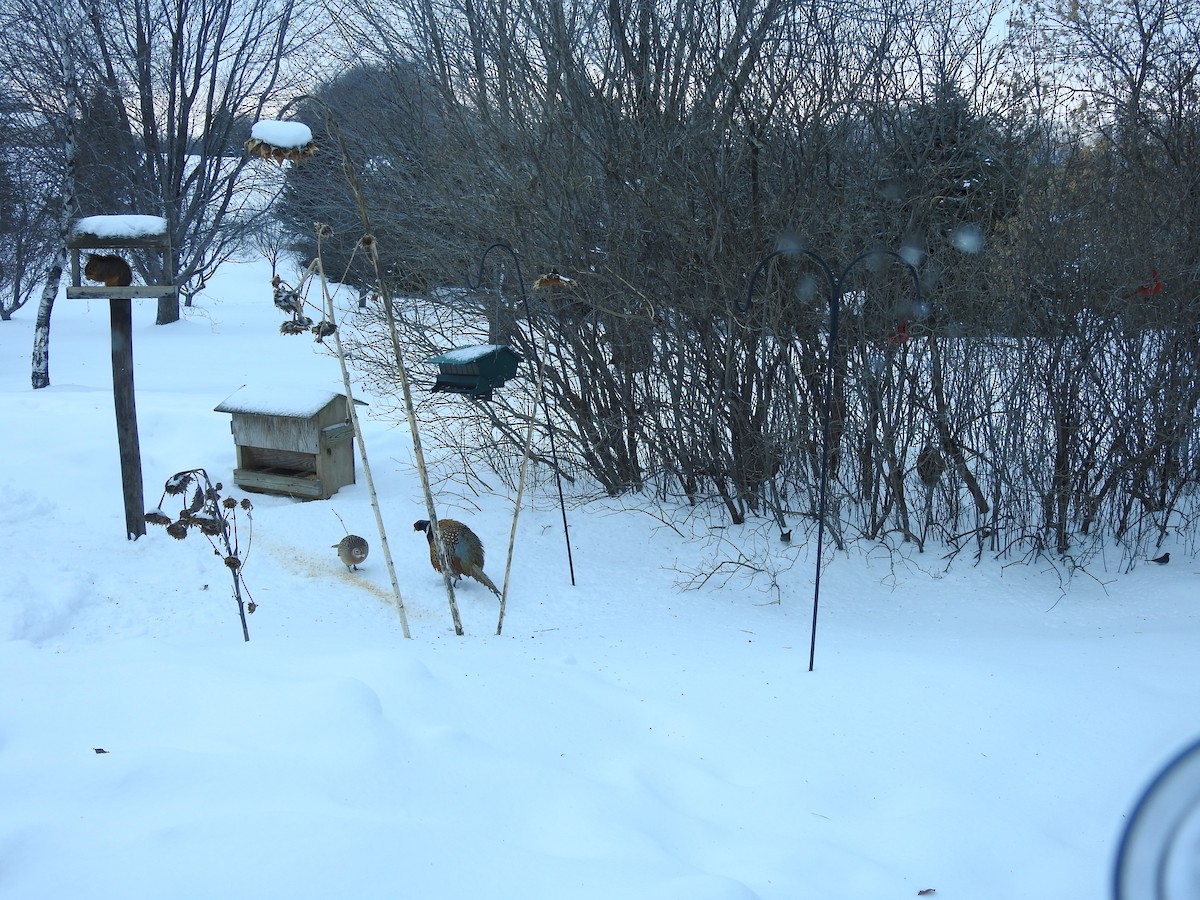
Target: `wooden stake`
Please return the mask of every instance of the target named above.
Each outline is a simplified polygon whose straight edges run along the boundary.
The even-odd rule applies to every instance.
[[[110,299],[110,312],[114,406],[119,446],[127,535],[127,539],[134,540],[146,533],[143,485],[135,402],[133,371],[131,299]]]

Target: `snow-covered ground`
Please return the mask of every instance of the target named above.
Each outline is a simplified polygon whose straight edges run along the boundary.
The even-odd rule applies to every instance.
[[[824,572],[815,671],[807,672],[812,598],[811,546],[779,543],[762,523],[721,530],[726,546],[757,547],[778,574],[779,594],[746,580],[684,592],[677,585],[721,553],[702,521],[638,498],[583,503],[569,510],[575,579],[571,585],[556,497],[541,487],[528,494],[519,524],[504,631],[496,636],[496,598],[472,581],[457,593],[466,635],[455,636],[441,583],[411,522],[426,517],[406,429],[363,407],[367,443],[413,637],[403,639],[364,481],[311,503],[253,494],[253,538],[244,577],[257,608],[243,643],[227,571],[198,534],[178,543],[157,526],[135,542],[125,540],[105,303],[60,300],[54,314],[50,389],[28,387],[33,308],[0,325],[0,407],[7,433],[0,459],[0,896],[23,900],[163,898],[487,898],[491,900],[708,900],[913,897],[932,887],[940,900],[1058,900],[1107,896],[1115,846],[1133,803],[1156,770],[1200,733],[1199,562],[1177,548],[1170,564],[1076,578],[1065,593],[1050,568],[958,560],[947,572],[937,547],[923,555],[857,548],[832,555]],[[155,327],[153,301],[134,301],[137,406],[147,507],[175,471],[202,466],[233,495],[230,418],[212,409],[240,387],[341,389],[337,363],[307,336],[281,337],[266,265],[228,265],[179,324]],[[463,484],[441,511],[469,521],[487,544],[489,575],[502,583],[513,498],[471,494]],[[331,548],[344,534],[338,517],[373,546],[361,570],[349,573]]]

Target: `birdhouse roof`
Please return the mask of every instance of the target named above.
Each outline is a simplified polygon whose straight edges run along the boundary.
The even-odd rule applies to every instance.
[[[311,418],[319,414],[326,406],[345,395],[326,389],[317,389],[288,386],[244,386],[216,406],[214,411],[293,418]]]
[[[429,363],[444,365],[466,365],[497,353],[504,352],[516,354],[511,348],[506,345],[484,344],[453,349],[427,359]]]

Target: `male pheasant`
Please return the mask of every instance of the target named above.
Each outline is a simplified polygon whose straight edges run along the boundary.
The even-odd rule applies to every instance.
[[[478,536],[465,524],[453,519],[442,519],[437,522],[452,570],[457,580],[465,575],[481,583],[498,596],[502,593],[484,572],[484,548]],[[423,531],[428,539],[431,563],[435,571],[442,572],[434,544],[432,531],[429,520],[420,520],[414,523],[414,531]]]

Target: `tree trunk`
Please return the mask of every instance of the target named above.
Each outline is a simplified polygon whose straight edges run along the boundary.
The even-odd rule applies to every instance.
[[[78,89],[72,41],[73,30],[68,27],[65,5],[58,10],[60,32],[63,37],[62,58],[65,94],[64,137],[64,168],[57,254],[48,269],[35,325],[31,380],[34,390],[50,386],[49,365],[49,344],[51,315],[67,259],[67,239],[72,222],[78,212],[76,188],[76,137],[75,133],[78,104]]]
[[[931,390],[935,404],[934,425],[943,448],[955,465],[975,503],[977,511],[980,515],[986,515],[989,510],[989,505],[976,479],[967,462],[962,447],[952,432],[949,417],[948,406],[942,370],[940,349],[936,337],[930,336],[929,340],[931,368]]]
[[[156,325],[162,325],[174,323],[180,319],[180,305],[178,299],[178,295],[174,293],[170,293],[159,297],[158,302],[156,321]]]
[[[65,233],[63,244],[49,270],[39,306],[35,326],[32,360],[32,386],[35,390],[50,386],[49,365],[49,343],[51,315],[55,299],[58,292],[66,260]]]
[[[158,297],[156,325],[162,325],[174,323],[180,319],[180,309],[179,292],[176,290]],[[178,250],[172,240],[171,252],[163,257],[162,271],[159,276],[161,283],[176,285],[180,262]],[[173,228],[169,221],[168,228]]]

